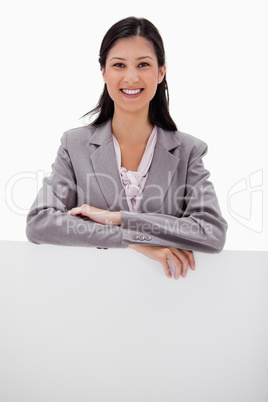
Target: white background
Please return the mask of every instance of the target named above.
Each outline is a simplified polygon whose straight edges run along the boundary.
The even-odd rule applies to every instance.
[[[180,130],[201,138],[209,144],[209,152],[204,161],[216,189],[223,214],[230,225],[225,249],[236,250],[267,250],[267,217],[263,207],[267,202],[267,160],[265,146],[265,137],[268,131],[267,113],[268,109],[267,48],[268,27],[265,1],[181,1],[149,2],[141,1],[129,2],[118,0],[102,2],[49,0],[45,2],[27,1],[5,2],[0,11],[1,57],[0,89],[1,115],[0,125],[1,131],[1,195],[0,202],[1,212],[0,240],[25,240],[25,218],[44,176],[48,173],[55,158],[61,136],[65,130],[85,124],[79,118],[96,104],[103,85],[98,63],[98,53],[101,40],[109,27],[118,20],[131,15],[148,18],[158,27],[165,44],[167,60],[167,76],[170,92],[170,107],[172,116]]]

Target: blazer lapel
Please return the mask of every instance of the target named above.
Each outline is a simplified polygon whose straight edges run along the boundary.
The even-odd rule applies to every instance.
[[[97,127],[90,141],[91,146],[95,146],[96,150],[92,153],[90,157],[96,178],[102,193],[108,205],[109,209],[114,210],[129,210],[120,178],[117,164],[112,135],[111,126],[111,120],[106,123]]]
[[[181,145],[173,132],[164,130],[158,127],[158,137],[151,166],[149,171],[144,190],[142,204],[142,212],[161,212],[161,207],[178,165],[180,159],[178,156],[174,156],[171,152]]]
[[[90,157],[93,168],[98,184],[110,210],[120,210],[129,211],[125,193],[120,179],[113,142],[111,127],[111,120],[97,127],[90,140],[90,147],[94,147],[95,150],[91,153]],[[158,127],[158,136],[153,158],[146,182],[143,195],[141,209],[142,212],[161,212],[161,207],[179,162],[180,158],[172,154],[176,148],[180,146],[180,143],[173,132],[164,130]]]

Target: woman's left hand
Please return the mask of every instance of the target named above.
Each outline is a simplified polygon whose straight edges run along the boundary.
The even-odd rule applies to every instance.
[[[68,211],[69,215],[76,216],[80,215],[85,216],[101,224],[108,225],[121,225],[121,214],[122,213],[118,212],[109,211],[93,207],[86,204],[84,204],[80,207],[75,207]]]

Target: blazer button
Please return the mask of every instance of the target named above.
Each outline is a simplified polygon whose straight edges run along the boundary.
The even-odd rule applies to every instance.
[[[145,236],[145,240],[148,241],[149,241],[153,238],[150,236]]]
[[[132,238],[134,240],[139,240],[139,236],[137,235],[133,235]]]

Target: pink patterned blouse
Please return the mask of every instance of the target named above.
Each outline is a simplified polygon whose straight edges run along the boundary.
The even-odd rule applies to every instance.
[[[121,152],[119,144],[114,135],[113,139],[119,173],[122,184],[124,188],[130,212],[140,212],[140,208],[142,199],[143,192],[148,174],[148,171],[151,165],[152,160],[157,139],[157,126],[154,126],[149,138],[141,161],[137,170],[138,171],[128,171],[123,167],[121,167]]]

